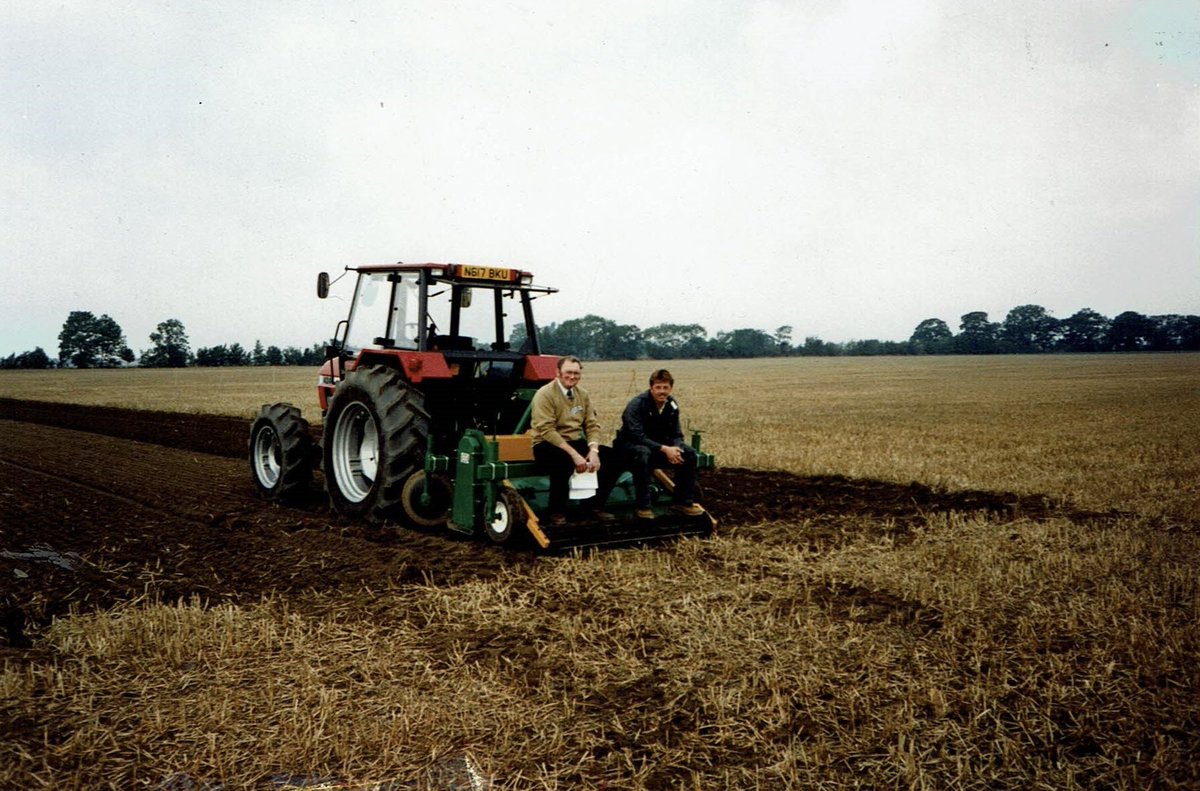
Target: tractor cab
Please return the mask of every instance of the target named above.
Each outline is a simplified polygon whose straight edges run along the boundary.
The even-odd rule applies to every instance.
[[[435,426],[435,448],[447,453],[467,427],[493,433],[514,432],[536,387],[554,378],[557,357],[540,354],[532,303],[536,298],[555,293],[557,289],[532,285],[532,275],[519,269],[461,264],[398,264],[346,267],[357,275],[348,317],[338,324],[321,376],[318,396],[324,411],[343,375],[366,365],[383,365],[398,370],[407,382],[423,392]],[[318,296],[328,295],[329,279],[323,272],[318,281]]]

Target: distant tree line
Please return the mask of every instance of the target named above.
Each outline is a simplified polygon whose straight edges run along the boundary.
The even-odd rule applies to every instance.
[[[856,340],[843,343],[827,342],[810,335],[801,344],[792,343],[793,326],[782,325],[773,332],[750,328],[719,332],[713,337],[699,324],[661,324],[645,329],[593,315],[538,327],[541,350],[548,354],[574,354],[587,359],[684,359],[795,356],[839,356],[1079,352],[1200,351],[1200,316],[1174,314],[1149,316],[1128,310],[1110,319],[1087,307],[1064,319],[1057,319],[1039,305],[1024,305],[1011,309],[1002,323],[989,321],[987,312],[975,311],[961,315],[957,334],[939,317],[921,320],[907,341]],[[131,350],[118,323],[108,316],[73,310],[60,331],[58,358],[51,358],[41,347],[0,359],[0,369],[34,369],[55,367],[110,368],[137,364],[142,367],[289,365],[316,366],[325,360],[325,342],[317,342],[308,348],[265,346],[258,340],[249,351],[237,343],[198,348],[193,355],[184,325],[177,319],[165,319],[149,336],[152,346],[137,355]],[[509,341],[517,349],[526,340],[524,326],[516,327]]]
[[[237,343],[201,348],[195,353],[195,366],[206,366],[321,365],[325,359],[325,344],[319,342],[310,347],[302,349],[294,346],[281,348],[275,345],[265,346],[257,340],[252,350],[247,350]]]
[[[792,342],[793,327],[785,325],[772,332],[747,328],[709,335],[700,324],[660,324],[644,330],[593,315],[540,327],[538,331],[542,351],[554,354],[575,354],[588,359],[635,359],[744,358],[778,356],[835,356],[1140,351],[1200,350],[1200,316],[1177,314],[1149,316],[1127,310],[1111,320],[1087,307],[1065,319],[1056,319],[1040,305],[1025,305],[1011,309],[1003,322],[990,322],[985,311],[972,312],[962,315],[957,335],[942,319],[930,318],[919,323],[907,341],[857,340],[835,344],[811,335],[798,345]],[[514,348],[524,339],[523,327],[513,335]]]
[[[986,312],[978,311],[961,315],[958,334],[954,334],[945,322],[936,318],[926,319],[917,326],[909,340],[910,354],[993,354],[1016,353],[1164,351],[1200,350],[1200,316],[1174,314],[1149,316],[1128,310],[1110,319],[1089,308],[1082,309],[1066,319],[1053,318],[1042,306],[1030,304],[1012,308],[1003,322],[990,322]]]
[[[86,311],[74,311],[69,314],[59,335],[59,355],[52,359],[40,346],[33,350],[0,358],[0,369],[41,369],[58,367],[89,368],[116,368],[136,364],[141,367],[229,366],[276,365],[320,365],[325,359],[325,344],[319,341],[308,348],[265,346],[258,340],[250,351],[237,343],[200,348],[192,353],[185,326],[180,320],[172,318],[162,321],[149,336],[152,345],[137,356],[127,344],[123,332],[117,322],[107,315],[98,316]]]

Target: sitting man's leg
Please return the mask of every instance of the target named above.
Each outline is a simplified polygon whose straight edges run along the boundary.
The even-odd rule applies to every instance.
[[[634,446],[625,449],[622,455],[625,463],[631,474],[635,489],[635,504],[638,509],[647,509],[651,508],[650,479],[652,471],[652,458],[654,451],[644,446]]]
[[[622,464],[622,455],[609,446],[599,445],[600,468],[597,474],[597,492],[589,504],[592,511],[599,518],[606,521],[614,518],[605,508],[609,497],[623,469]]]
[[[683,452],[683,462],[678,465],[667,465],[673,470],[675,487],[673,500],[674,504],[682,506],[692,506],[695,501],[696,480],[698,456],[694,449],[687,445],[679,446]]]
[[[549,520],[551,524],[563,524],[567,511],[570,478],[576,469],[571,457],[561,449],[543,441],[532,447],[535,459],[548,475],[550,484],[549,499]]]

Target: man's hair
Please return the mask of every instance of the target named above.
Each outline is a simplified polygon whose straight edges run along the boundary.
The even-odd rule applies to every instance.
[[[577,357],[573,355],[564,355],[559,358],[557,362],[557,370],[561,371],[564,365],[569,362],[578,363],[582,369],[582,361]]]
[[[665,369],[658,369],[651,374],[649,380],[650,385],[652,388],[655,382],[665,382],[673,387],[674,383],[673,377],[669,371]]]

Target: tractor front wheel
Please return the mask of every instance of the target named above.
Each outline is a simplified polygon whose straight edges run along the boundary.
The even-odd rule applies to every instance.
[[[302,418],[300,409],[286,402],[262,406],[251,428],[249,440],[249,462],[253,480],[258,494],[265,499],[278,502],[293,502],[301,500],[309,494],[312,475],[312,443],[308,422]]]
[[[404,483],[421,468],[430,424],[422,393],[410,386],[396,370],[385,366],[365,366],[350,373],[337,387],[325,418],[323,467],[331,503],[339,513],[377,523],[401,517]]]

